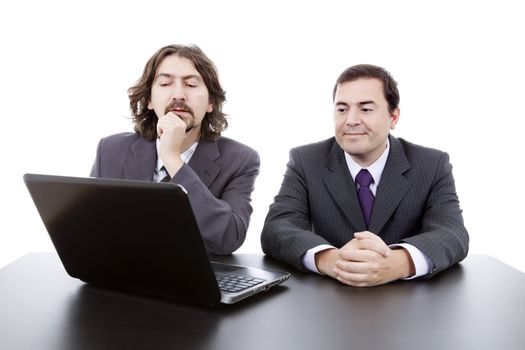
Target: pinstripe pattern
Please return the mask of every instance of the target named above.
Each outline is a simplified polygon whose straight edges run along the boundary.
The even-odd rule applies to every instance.
[[[446,153],[416,145],[390,136],[391,149],[378,187],[370,221],[370,231],[378,235],[388,244],[403,242],[412,244],[428,256],[434,264],[433,274],[445,269],[463,259],[468,251],[468,234],[464,226],[461,211],[456,193],[451,164]],[[353,238],[354,232],[366,230],[355,187],[344,158],[344,153],[333,137],[321,142],[295,148],[290,151],[290,158],[280,190],[269,210],[261,236],[262,249],[265,253],[277,259],[291,264],[297,268],[303,270],[301,258],[307,250],[321,244],[330,244],[340,248]]]

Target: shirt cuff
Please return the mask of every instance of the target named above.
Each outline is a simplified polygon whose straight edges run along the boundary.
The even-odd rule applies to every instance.
[[[304,267],[310,271],[320,274],[322,274],[317,268],[315,262],[315,255],[317,252],[329,249],[336,248],[330,245],[323,244],[318,246],[317,246],[308,250],[303,256],[302,259],[302,263]]]
[[[389,246],[390,248],[395,247],[401,247],[406,249],[412,259],[415,269],[415,275],[403,279],[408,280],[413,279],[430,273],[433,266],[433,264],[429,258],[420,250],[414,246],[410,244],[406,243],[401,243],[395,244]]]

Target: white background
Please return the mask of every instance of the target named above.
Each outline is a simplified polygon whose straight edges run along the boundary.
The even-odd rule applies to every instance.
[[[360,63],[381,64],[398,80],[401,97],[401,119],[393,135],[418,143],[444,150],[450,154],[465,220],[471,239],[470,252],[489,254],[525,272],[523,206],[521,201],[525,194],[521,165],[523,158],[525,56],[523,52],[524,14],[516,1],[444,1],[432,3],[417,1],[220,1],[137,1],[10,1],[0,4],[0,97],[1,101],[0,240],[0,267],[29,252],[54,250],[22,181],[22,174],[28,172],[80,176],[89,175],[98,139],[113,133],[131,130],[126,90],[138,79],[148,58],[162,46],[173,43],[198,44],[216,64],[228,99],[225,110],[230,116],[230,127],[224,135],[246,143],[260,152],[262,166],[253,197],[254,213],[246,242],[238,252],[260,252],[259,236],[268,207],[279,188],[290,147],[329,138],[332,134],[331,93],[335,78],[348,66]]]

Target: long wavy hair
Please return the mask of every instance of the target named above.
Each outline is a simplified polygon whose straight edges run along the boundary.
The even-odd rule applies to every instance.
[[[146,139],[152,141],[156,139],[157,135],[156,127],[158,119],[154,111],[147,108],[151,98],[151,90],[155,77],[158,68],[165,58],[172,55],[176,55],[183,57],[192,61],[200,75],[201,75],[209,93],[209,101],[213,106],[213,111],[205,114],[201,126],[200,138],[209,141],[216,140],[228,126],[226,115],[222,111],[222,106],[226,100],[225,93],[220,84],[216,67],[200,48],[194,45],[187,46],[183,45],[168,45],[158,50],[148,61],[145,66],[142,76],[135,85],[128,89],[128,94],[130,102],[130,108],[135,131]]]

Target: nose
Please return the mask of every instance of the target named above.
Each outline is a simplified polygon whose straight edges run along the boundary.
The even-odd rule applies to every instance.
[[[172,86],[173,86],[173,88],[171,94],[171,98],[174,100],[186,100],[186,94],[185,87],[183,82],[179,80],[176,80]]]
[[[358,112],[355,108],[351,108],[348,112],[346,118],[346,122],[345,120],[346,125],[352,126],[354,125],[358,125],[361,123],[361,119]]]

